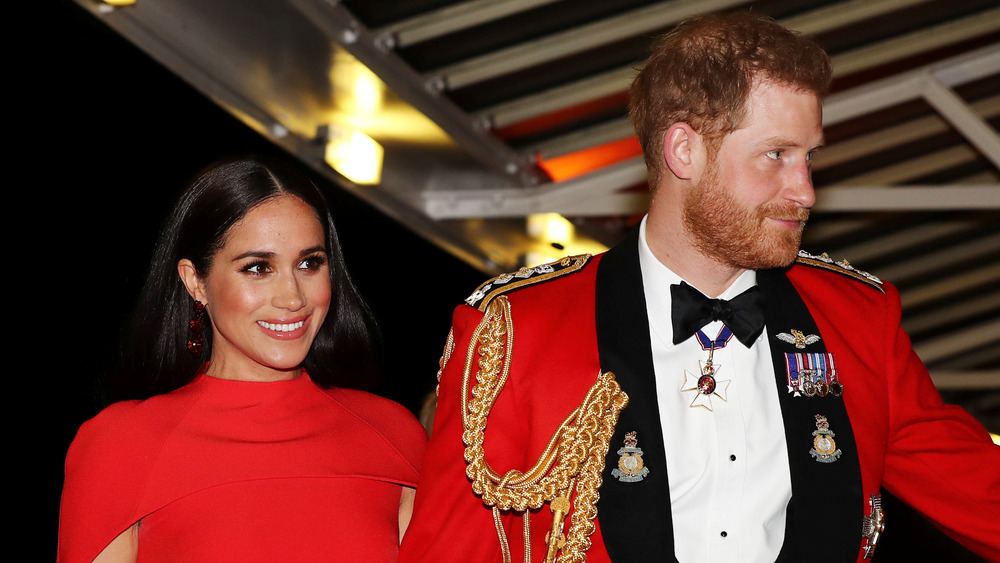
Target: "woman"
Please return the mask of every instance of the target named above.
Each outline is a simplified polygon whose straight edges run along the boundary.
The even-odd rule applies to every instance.
[[[147,400],[116,403],[82,426],[68,453],[60,519],[59,559],[64,562],[123,561],[395,561],[399,540],[408,522],[426,434],[409,412],[392,402],[361,392],[334,387],[371,372],[374,363],[368,312],[347,275],[329,211],[321,193],[309,181],[284,166],[250,159],[220,163],[201,174],[181,196],[159,239],[148,279],[139,302],[124,363],[124,374],[145,382]]]

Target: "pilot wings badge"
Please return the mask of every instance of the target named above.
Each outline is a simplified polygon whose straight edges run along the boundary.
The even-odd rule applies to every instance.
[[[813,334],[807,335],[796,329],[791,329],[790,333],[779,333],[775,336],[780,340],[789,344],[793,344],[797,349],[805,349],[807,345],[813,344],[821,340],[820,336]]]

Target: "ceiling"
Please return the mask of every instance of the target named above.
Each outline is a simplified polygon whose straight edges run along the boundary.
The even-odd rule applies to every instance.
[[[1000,73],[1000,5],[994,0],[615,0],[405,0],[372,2],[365,0],[144,0],[119,8],[89,0],[77,2],[258,132],[413,230],[488,273],[499,273],[565,253],[597,252],[617,241],[640,218],[647,201],[644,166],[626,116],[626,90],[653,37],[694,13],[743,10],[769,15],[790,28],[815,38],[832,56],[835,80],[824,107],[826,145],[813,164],[818,200],[803,246],[813,253],[828,252],[899,286],[905,311],[904,324],[940,389],[966,390],[994,418],[1000,413],[1000,389]],[[355,185],[324,163],[324,142],[342,128],[362,130],[385,148],[380,184]],[[350,92],[350,76],[369,71],[379,78],[377,90],[358,96]]]

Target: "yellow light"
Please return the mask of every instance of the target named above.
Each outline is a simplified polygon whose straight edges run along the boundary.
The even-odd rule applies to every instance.
[[[575,236],[575,226],[559,214],[555,213],[543,213],[541,214],[532,214],[527,217],[527,231],[529,235],[537,239],[540,239],[547,243],[553,242],[565,245]]]
[[[113,6],[119,7],[132,5],[136,3],[136,0],[103,0],[104,3]]]
[[[990,435],[994,444],[1000,446],[1000,435],[993,433],[990,434]]]
[[[330,126],[328,139],[325,152],[325,161],[338,172],[350,180],[358,184],[371,185],[380,183],[381,177],[381,171],[384,151],[381,145],[359,130],[341,126]]]
[[[363,69],[367,72],[359,72],[355,78],[353,88],[353,103],[356,113],[367,115],[373,114],[381,108],[383,103],[383,90],[379,81],[369,70]]]

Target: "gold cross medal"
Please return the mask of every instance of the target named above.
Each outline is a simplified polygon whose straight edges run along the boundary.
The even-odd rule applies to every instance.
[[[617,478],[619,481],[628,483],[642,481],[649,473],[649,469],[645,466],[642,458],[643,452],[637,445],[637,432],[633,431],[626,434],[624,440],[624,446],[617,451],[619,456],[618,467],[612,470],[612,476]]]
[[[711,398],[714,396],[725,402],[728,388],[732,380],[717,380],[717,374],[722,366],[713,363],[712,354],[714,350],[710,350],[709,358],[704,362],[699,361],[700,374],[696,376],[687,370],[684,371],[685,379],[681,392],[692,391],[696,392],[690,407],[701,407],[713,411]]]
[[[832,463],[838,460],[842,453],[837,447],[834,438],[835,434],[829,430],[829,422],[825,416],[817,414],[815,417],[817,430],[813,431],[813,447],[809,452],[819,463]]]

